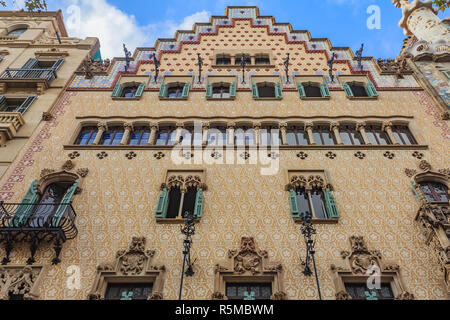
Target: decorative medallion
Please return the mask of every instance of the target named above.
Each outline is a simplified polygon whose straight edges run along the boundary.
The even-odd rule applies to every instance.
[[[268,154],[268,157],[272,159],[273,160],[275,160],[279,158],[280,156],[279,154],[275,152],[272,152]]]
[[[156,153],[155,152],[154,157],[158,160],[160,160],[164,158],[165,156],[166,155],[162,152],[160,151]]]
[[[97,154],[96,156],[101,160],[109,156],[108,155],[106,152],[102,151],[102,152]]]
[[[334,153],[330,151],[330,152],[327,153],[326,156],[327,157],[333,160],[334,159],[337,157],[337,154]]]
[[[394,160],[395,154],[388,151],[384,153],[383,156],[387,158],[392,160],[393,158]]]
[[[73,160],[74,159],[80,156],[80,153],[76,151],[73,152],[68,155],[69,158]]]
[[[366,154],[362,152],[359,151],[354,154],[355,157],[360,159],[363,160],[366,156]]]
[[[211,157],[215,159],[216,160],[220,159],[222,156],[222,154],[220,152],[216,151],[212,153],[211,152]]]
[[[250,153],[246,151],[242,153],[241,152],[240,157],[243,158],[245,160],[249,159],[250,157]]]
[[[424,154],[417,151],[416,151],[411,155],[414,157],[420,160],[423,159],[424,155]]]
[[[131,160],[137,157],[137,154],[134,152],[132,151],[128,153],[124,156],[128,159]]]
[[[309,155],[306,153],[302,151],[298,153],[297,152],[297,157],[301,159],[302,160],[303,160],[307,159]]]

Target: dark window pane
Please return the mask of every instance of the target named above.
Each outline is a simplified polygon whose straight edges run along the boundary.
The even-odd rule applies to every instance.
[[[195,187],[189,187],[188,186],[187,191],[184,196],[182,214],[184,218],[186,213],[187,212],[194,214],[195,203],[197,192],[197,188]]]
[[[275,97],[275,88],[273,85],[263,84],[258,84],[258,89],[259,97],[262,98]]]
[[[272,294],[272,283],[226,283],[226,292],[228,300],[242,300],[250,297],[254,300],[269,300]]]
[[[93,143],[97,134],[97,127],[92,126],[88,127],[83,127],[79,135],[75,144],[80,145],[89,145]]]
[[[179,85],[181,86],[173,86],[169,87],[168,92],[168,97],[171,98],[180,98],[182,97],[182,93],[184,88],[184,84],[183,86]]]
[[[366,90],[364,86],[353,84],[354,85],[350,85],[350,87],[352,91],[354,96],[357,97],[367,97],[368,95]]]
[[[169,196],[169,201],[167,213],[166,218],[176,218],[178,215],[180,206],[181,198],[181,191],[179,187],[174,187],[170,189]]]
[[[369,298],[374,298],[378,300],[393,300],[394,298],[393,292],[390,283],[382,283],[380,289],[369,289],[366,283],[346,283],[345,286],[347,293],[351,296],[353,300],[366,300]]]
[[[322,96],[321,92],[320,87],[313,85],[304,85],[304,87],[305,93],[307,97],[322,97]]]
[[[105,295],[105,300],[123,300],[127,299],[134,300],[147,300],[152,293],[153,285],[152,283],[109,283]]]
[[[121,96],[126,98],[130,98],[135,97],[135,95],[138,89],[138,86],[128,86],[123,89],[122,94]]]
[[[299,213],[302,214],[308,212],[312,214],[312,210],[311,209],[308,195],[305,189],[304,188],[300,188],[298,189],[297,190],[297,198],[299,210]]]

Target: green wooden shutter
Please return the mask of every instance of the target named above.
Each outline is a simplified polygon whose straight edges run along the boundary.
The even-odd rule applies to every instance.
[[[278,82],[275,87],[275,94],[276,98],[280,98],[280,100],[283,96],[282,95],[282,90],[281,83]]]
[[[327,188],[324,193],[325,196],[326,206],[328,217],[330,219],[339,218],[339,215],[336,203],[334,197],[329,189]]]
[[[415,186],[415,184],[412,180],[411,182],[411,185],[414,193],[419,202],[421,202],[420,196],[419,195]]]
[[[20,106],[17,110],[17,112],[19,112],[23,115],[28,109],[37,97],[38,96],[30,96],[25,99],[25,100]]]
[[[259,98],[259,94],[257,85],[253,82],[252,83],[252,92],[253,98]]]
[[[298,205],[297,195],[294,189],[290,189],[290,193],[289,200],[292,216],[294,218],[299,218],[300,216]]]
[[[184,98],[188,98],[191,84],[190,83],[189,81],[188,83],[186,83],[183,89],[182,96]]]
[[[212,97],[213,89],[212,85],[211,85],[208,80],[206,87],[206,96],[207,98],[211,98]]]
[[[231,98],[235,98],[236,96],[236,89],[237,85],[236,82],[233,82],[230,86],[230,96]]]
[[[196,217],[197,218],[202,218],[203,207],[204,203],[204,198],[203,189],[199,188],[196,195],[195,205],[194,210],[194,214]]]
[[[162,98],[166,98],[168,94],[168,89],[165,84],[166,83],[161,83],[161,85],[159,93],[159,97]]]
[[[112,97],[120,97],[122,93],[123,88],[122,87],[120,81],[117,82],[112,94]]]
[[[323,82],[320,88],[321,93],[322,97],[330,97],[330,92],[328,86],[326,82]]]
[[[349,97],[354,97],[353,93],[350,87],[346,82],[342,82],[342,85],[345,92],[348,98]]]
[[[302,84],[302,82],[301,84],[299,80],[297,83],[297,88],[300,98],[304,98],[306,97],[306,93],[304,88]]]
[[[366,87],[366,91],[369,97],[378,97],[378,93],[374,85],[371,81],[369,81]]]
[[[52,219],[52,227],[59,227],[62,219],[65,213],[70,206],[73,196],[74,195],[79,183],[79,180],[76,180],[72,186],[67,190],[57,210]]]
[[[21,203],[16,210],[12,218],[9,223],[9,227],[17,227],[24,226],[28,220],[32,213],[35,207],[34,205],[37,201],[39,197],[37,186],[38,180],[34,180],[31,185]]]
[[[141,97],[145,88],[146,84],[146,82],[142,82],[139,86],[136,92],[135,97],[139,98],[140,97]]]
[[[167,213],[169,196],[169,192],[167,188],[164,188],[161,193],[158,199],[156,210],[156,218],[165,218]]]

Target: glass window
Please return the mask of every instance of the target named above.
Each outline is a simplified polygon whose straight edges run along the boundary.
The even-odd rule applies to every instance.
[[[181,204],[181,192],[180,187],[172,187],[169,192],[169,196],[168,207],[167,211],[166,218],[177,218],[179,213],[179,209]]]
[[[77,145],[91,145],[94,141],[97,135],[98,129],[96,126],[89,126],[87,127],[83,127],[75,143]]]
[[[192,145],[202,145],[203,132],[201,127],[196,132],[194,127],[186,127],[182,130],[182,134],[181,139],[182,145],[187,145],[185,146]]]
[[[241,65],[242,55],[238,55],[237,57],[236,55],[235,61],[235,65]],[[251,57],[249,55],[245,55],[245,60],[247,65],[250,65],[251,63]]]
[[[197,187],[191,186],[189,187],[188,187],[186,192],[184,196],[183,203],[182,214],[183,218],[185,218],[187,212],[193,214],[194,214],[196,196],[197,194]]]
[[[382,283],[380,289],[368,289],[368,288],[366,283],[346,283],[345,286],[347,293],[351,296],[353,300],[368,300],[368,298],[379,300],[394,300],[394,297],[391,285],[388,283]]]
[[[176,128],[174,127],[160,127],[160,128],[157,134],[157,137],[155,145],[160,146],[170,146],[175,144],[176,134]]]
[[[131,98],[135,97],[137,91],[139,87],[137,86],[130,86],[123,88],[122,95],[120,96],[127,98]]]
[[[19,28],[14,30],[13,30],[9,32],[7,36],[14,37],[18,37],[20,36],[27,31],[27,28]]]
[[[221,84],[219,85],[217,85],[213,86],[213,90],[212,97],[215,98],[230,98],[230,87],[229,85]]]
[[[255,132],[253,128],[249,127],[237,127],[235,130],[235,145],[242,146],[252,146],[256,145],[255,140]]]
[[[319,126],[315,126],[313,130],[313,132],[314,142],[318,145],[334,145],[336,144],[334,138],[334,136],[329,127],[329,126],[325,125],[321,125]]]
[[[120,145],[122,139],[124,134],[124,128],[121,126],[114,126],[105,131],[101,139],[100,145]]]
[[[184,90],[184,84],[182,85],[178,85],[172,86],[168,88],[168,98],[182,98],[183,88]]]
[[[303,85],[305,91],[306,97],[322,97],[321,91],[319,86],[311,84],[305,84],[307,85]]]
[[[231,65],[231,60],[230,56],[224,55],[218,55],[216,59],[216,64],[219,65]]]
[[[340,129],[340,135],[342,142],[346,145],[363,145],[364,143],[362,136],[355,126],[345,125],[341,125],[339,129]]]
[[[380,125],[370,125],[365,127],[367,128],[365,129],[367,137],[371,144],[376,145],[385,145],[392,144],[386,132],[383,131]]]
[[[17,111],[20,107],[22,103],[20,101],[16,101],[9,99],[6,102],[0,105],[0,112],[17,112]]]
[[[227,128],[218,126],[216,127],[212,127],[208,130],[207,145],[210,146],[225,146],[227,143]]]
[[[262,146],[279,146],[282,144],[280,131],[278,126],[262,126],[260,130],[260,141]]]
[[[299,210],[299,213],[302,214],[307,213],[305,212],[312,213],[311,207],[310,205],[309,196],[305,189],[306,188],[297,188],[296,192],[297,194],[297,198]]]
[[[229,300],[269,300],[272,294],[272,283],[226,283],[226,295]]]
[[[417,143],[409,129],[408,126],[402,126],[396,125],[398,126],[393,126],[392,130],[395,137],[398,143],[402,145],[412,145],[417,144]]]
[[[363,85],[355,84],[350,84],[350,87],[355,98],[356,97],[368,97],[367,91]]]
[[[109,283],[105,295],[105,300],[147,300],[151,295],[153,287],[153,283]]]
[[[450,198],[447,186],[443,184],[434,182],[422,182],[424,183],[420,183],[422,191],[426,198],[429,202],[445,202],[447,203],[450,199]]]
[[[288,145],[310,145],[309,140],[308,133],[301,127],[295,126],[291,126],[293,127],[288,127],[287,132],[287,141]]]
[[[255,57],[255,64],[258,65],[270,65],[270,59],[268,55],[260,55]]]
[[[148,127],[143,126],[141,127],[135,127],[132,133],[131,134],[130,141],[129,145],[144,145],[148,144],[149,139],[150,135],[150,128]]]
[[[258,85],[257,83],[258,89],[258,93],[260,98],[271,98],[276,96],[275,93],[275,87],[273,84],[267,83],[259,83]]]
[[[311,192],[311,200],[313,205],[314,211],[314,216],[319,219],[327,219],[327,215],[325,205],[325,201],[323,191],[319,189],[316,189]]]

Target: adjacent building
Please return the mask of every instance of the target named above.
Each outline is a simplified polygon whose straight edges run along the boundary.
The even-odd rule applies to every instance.
[[[449,294],[448,239],[450,168],[450,130],[447,121],[433,116],[442,110],[411,69],[390,70],[370,56],[357,59],[351,48],[334,47],[328,39],[313,38],[309,32],[294,30],[289,23],[278,23],[273,16],[261,16],[258,7],[227,7],[224,16],[212,16],[209,23],[196,23],[191,31],[178,31],[173,39],[159,39],[153,48],[138,48],[130,58],[115,58],[109,63],[87,61],[79,68],[49,113],[48,122],[40,122],[0,181],[0,235],[2,263],[0,270],[0,292],[2,299],[177,299],[179,295],[185,236],[180,230],[190,216],[196,223],[182,293],[182,299],[319,299],[318,289],[313,276],[305,275],[305,244],[301,228],[310,215],[315,230],[315,259],[322,299],[447,299]],[[379,274],[380,286],[368,289],[367,280]],[[77,69],[81,60],[66,67]]]

